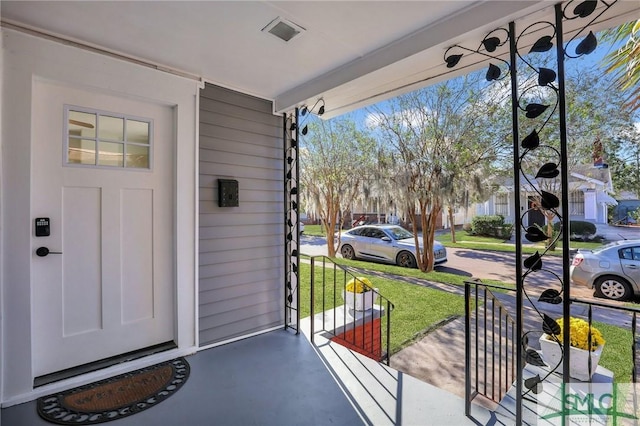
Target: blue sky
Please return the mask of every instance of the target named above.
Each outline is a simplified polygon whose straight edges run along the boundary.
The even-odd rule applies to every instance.
[[[605,67],[602,59],[610,52],[622,45],[622,41],[614,45],[608,43],[604,43],[599,41],[598,46],[595,51],[588,55],[584,55],[579,58],[568,58],[565,62],[565,67],[567,74],[579,67],[580,68],[599,68],[604,72]],[[367,107],[353,111],[350,115],[358,124],[363,126],[366,121],[368,113],[367,111]],[[570,54],[573,54],[575,47],[580,40],[572,42],[568,49]],[[640,112],[636,114],[637,120],[636,126],[640,129]],[[383,107],[386,101],[383,101],[375,105]],[[597,34],[595,35],[600,39],[601,37]]]

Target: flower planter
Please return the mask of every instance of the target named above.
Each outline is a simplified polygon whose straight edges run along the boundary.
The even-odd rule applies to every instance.
[[[377,289],[373,289],[375,290],[361,293],[355,293],[343,290],[342,295],[346,305],[350,308],[356,311],[364,311],[372,309],[375,300],[377,296]]]
[[[589,351],[570,346],[570,376],[581,381],[590,381],[593,374],[597,368],[603,348],[603,344],[594,351]],[[553,369],[558,364],[562,357],[562,350],[559,344],[550,338],[547,334],[543,334],[539,339],[542,353],[543,360]],[[589,357],[591,357],[591,372],[589,372]],[[556,371],[562,371],[562,364],[560,364]]]

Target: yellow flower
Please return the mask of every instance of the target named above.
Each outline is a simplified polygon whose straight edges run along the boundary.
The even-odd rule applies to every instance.
[[[570,317],[570,342],[571,346],[585,350],[588,350],[589,338],[589,325],[587,321],[577,318]],[[591,327],[591,351],[595,351],[598,347],[603,345],[605,341],[599,330],[592,326]],[[556,321],[560,327],[559,337],[563,335],[563,319],[561,318],[556,320]]]
[[[365,277],[356,277],[348,281],[346,287],[346,291],[357,293],[362,293],[367,292],[372,290],[373,286],[369,279]]]

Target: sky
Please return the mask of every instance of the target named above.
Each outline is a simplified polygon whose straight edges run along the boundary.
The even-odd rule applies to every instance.
[[[608,43],[604,43],[599,40],[598,46],[591,54],[576,58],[567,58],[565,61],[565,67],[567,74],[578,68],[588,68],[597,67],[604,71],[604,67],[603,59],[608,53],[622,45],[622,41],[614,45]],[[370,112],[367,110],[373,107],[369,106],[354,111],[349,114],[356,122],[360,126],[365,127],[371,124],[375,119],[375,117],[370,117]],[[567,49],[570,55],[574,56],[575,47],[580,40],[572,42]],[[384,109],[387,102],[386,100],[374,105]],[[637,118],[636,126],[640,131],[640,111],[636,116]],[[600,35],[596,34],[597,38],[600,39]],[[483,69],[481,72],[485,72]]]

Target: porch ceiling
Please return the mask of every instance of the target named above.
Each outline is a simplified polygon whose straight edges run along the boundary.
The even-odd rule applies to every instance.
[[[453,76],[443,64],[444,50],[456,42],[475,48],[485,33],[514,19],[552,19],[553,1],[512,1],[436,1],[429,1],[167,1],[160,2],[138,1],[3,1],[0,11],[4,25],[16,25],[51,34],[181,72],[216,84],[275,101],[275,110],[280,112],[305,103],[313,103],[319,96],[325,99],[327,116],[332,116]],[[622,0],[593,27],[611,26],[639,17],[640,2]],[[279,16],[305,29],[301,35],[286,43],[261,30]],[[457,73],[466,72],[484,65],[480,59],[463,61]]]

